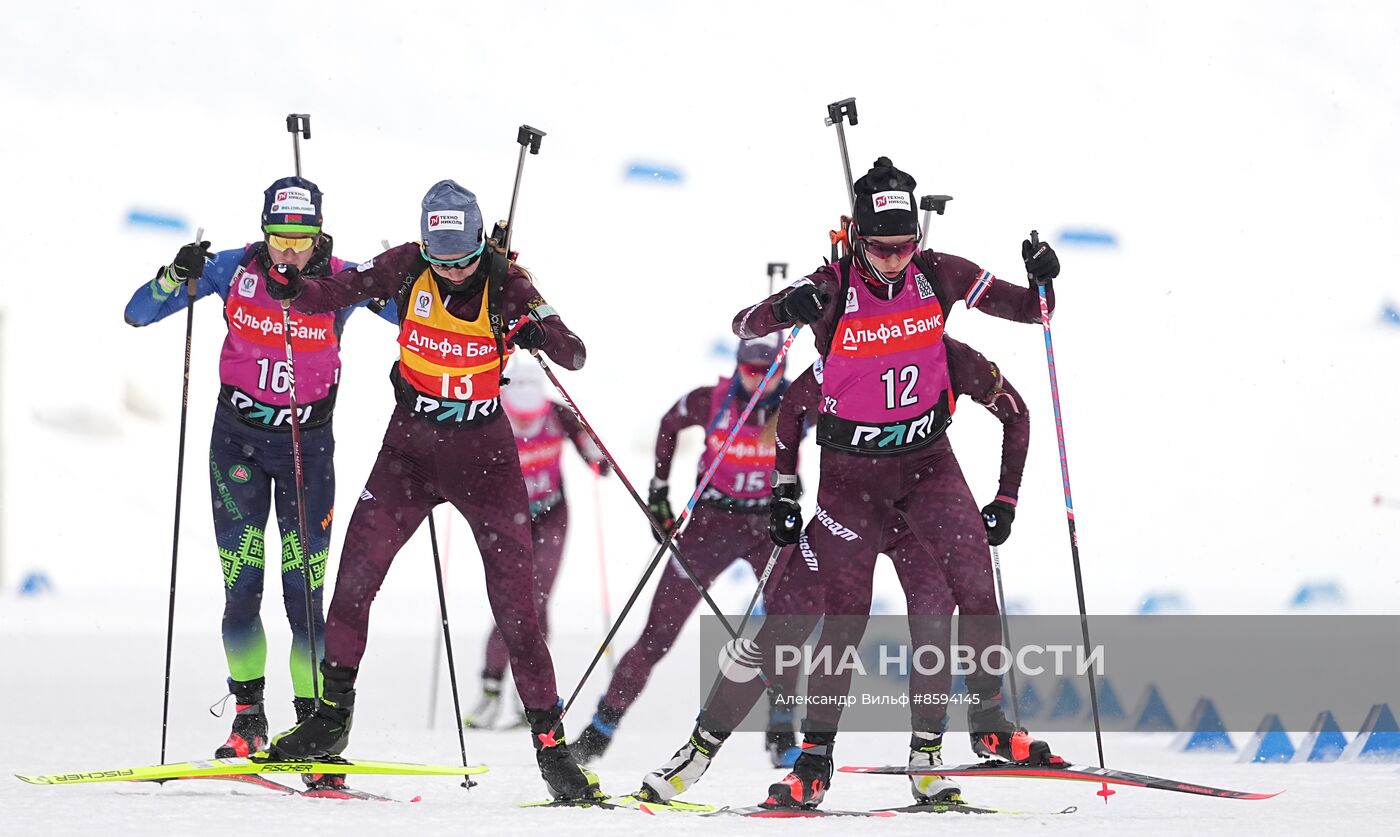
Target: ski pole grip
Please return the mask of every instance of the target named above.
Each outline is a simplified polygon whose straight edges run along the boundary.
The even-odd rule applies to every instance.
[[[767,271],[770,278],[787,279],[788,263],[767,263]]]
[[[1030,240],[1032,248],[1032,255],[1039,247],[1041,242],[1037,230],[1032,230],[1030,233]],[[1042,286],[1047,284],[1048,280],[1041,280],[1030,277],[1035,284]]]
[[[310,114],[287,114],[286,121],[286,126],[289,133],[297,134],[299,131],[303,139],[311,139],[310,124]]]
[[[193,304],[196,294],[196,287],[198,280],[197,278],[191,278],[186,283],[186,289],[189,301]],[[197,246],[203,241],[204,227],[197,228],[194,241]]]
[[[850,125],[855,126],[858,122],[858,117],[855,98],[851,97],[827,105],[828,115],[826,122],[829,125],[835,125],[843,121],[843,117],[848,118]]]
[[[518,130],[517,143],[523,146],[529,146],[530,153],[538,155],[542,138],[547,134],[528,125],[521,125]]]

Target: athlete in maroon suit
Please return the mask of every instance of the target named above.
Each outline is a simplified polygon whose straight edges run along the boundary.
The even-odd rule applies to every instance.
[[[954,408],[946,351],[941,336],[953,303],[961,298],[968,307],[1020,322],[1038,322],[1039,302],[1036,289],[1003,282],[964,258],[918,249],[919,232],[911,177],[882,157],[855,185],[854,252],[735,316],[734,329],[741,338],[768,334],[797,322],[810,323],[821,358],[822,399],[816,437],[823,450],[816,513],[805,529],[803,546],[834,578],[871,561],[890,515],[899,511],[914,534],[948,571],[971,579],[986,578],[985,590],[992,590],[986,528],[943,430]],[[841,712],[837,695],[845,696],[850,678],[818,670],[808,680],[812,697],[830,696],[830,702],[813,704],[804,722],[804,751],[788,778],[770,787],[769,805],[810,807],[819,804],[832,777],[831,753]],[[968,690],[979,703],[970,718],[974,750],[980,754],[1041,764],[1052,759],[1048,746],[1011,725],[1000,708],[1000,676],[977,669],[967,676]],[[839,660],[846,648],[859,646],[865,620],[826,619],[818,651]],[[826,584],[826,616],[868,616],[869,603],[844,586]],[[1048,281],[1059,273],[1058,259],[1047,244],[1036,249],[1026,240],[1021,251],[1031,277]],[[976,620],[964,642],[977,648],[999,642],[996,620]],[[987,612],[996,613],[994,595]]]
[[[450,180],[433,185],[422,202],[422,242],[396,246],[354,269],[324,279],[304,280],[296,270],[273,269],[268,290],[306,313],[334,310],[367,298],[395,298],[400,316],[400,357],[390,372],[397,400],[380,452],[348,526],[327,621],[323,696],[312,717],[274,739],[273,752],[293,759],[341,752],[348,741],[358,667],[366,647],[370,607],[396,554],[435,506],[449,501],[470,523],[483,561],[488,601],[510,653],[515,684],[525,706],[541,775],[556,798],[598,797],[597,780],[577,766],[563,738],[554,670],[534,606],[534,568],[528,499],[514,436],[499,406],[504,364],[516,347],[544,351],[561,367],[579,370],[585,361],[584,345],[536,290],[528,273],[485,237],[475,195]],[[527,320],[507,345],[504,337],[512,323]]]
[[[951,572],[914,537],[900,512],[889,515],[879,552],[889,555],[905,593],[913,646],[946,647],[950,641],[948,620],[956,604],[964,614],[986,611],[989,600],[977,579]],[[1029,440],[1029,418],[1024,402],[993,364],[966,345],[944,335],[954,396],[969,395],[990,410],[1004,425],[998,497],[989,506],[1015,507]],[[719,678],[716,692],[700,714],[690,739],[667,764],[645,776],[639,796],[666,801],[696,783],[734,727],[747,715],[758,695],[754,682]],[[796,543],[803,527],[795,493],[798,444],[808,426],[817,422],[822,396],[814,368],[807,369],[785,393],[778,417],[773,497],[769,527],[775,543]],[[941,765],[941,733],[946,722],[946,705],[932,702],[911,704],[911,767]],[[769,607],[767,620],[754,640],[765,651],[777,645],[798,646],[805,640],[816,620]],[[874,557],[868,563],[858,562],[823,572],[820,582],[850,589],[852,597],[870,599]],[[769,595],[782,604],[794,600],[793,588],[808,584],[807,572],[790,577],[783,571],[806,566],[805,556],[778,569],[769,584]],[[934,776],[910,777],[914,798],[923,803],[958,793],[956,785]],[[946,695],[951,688],[948,669],[930,676],[916,669],[911,675],[910,694]],[[994,541],[1000,545],[1010,533],[1010,515],[1002,515]],[[995,597],[989,599],[995,614]]]

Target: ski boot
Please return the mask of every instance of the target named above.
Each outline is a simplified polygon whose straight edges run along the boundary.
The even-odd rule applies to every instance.
[[[557,706],[547,710],[525,710],[530,722],[531,740],[535,749],[538,767],[552,797],[557,801],[601,801],[607,798],[600,789],[597,776],[581,768],[566,743],[560,721],[561,709]]]
[[[678,750],[668,762],[644,776],[641,787],[634,795],[643,802],[663,803],[684,792],[696,783],[705,773],[714,757],[731,733],[725,732],[712,732],[696,725],[687,743]]]
[[[766,735],[766,749],[773,767],[791,770],[801,751],[797,744],[791,709],[772,705],[769,711],[769,717]]]
[[[623,712],[607,705],[604,701],[600,700],[598,709],[588,727],[583,730],[574,743],[572,750],[580,765],[586,765],[605,753],[611,742]]]
[[[960,787],[955,783],[939,775],[910,775],[911,791],[916,804],[945,804],[961,802]],[[942,767],[942,733],[914,732],[911,737],[908,767],[912,770]]]
[[[767,808],[815,808],[820,805],[829,786],[833,772],[832,752],[835,733],[809,733],[805,735],[801,753],[797,759],[792,770],[785,778],[769,786],[769,796],[760,806]]]
[[[499,718],[502,708],[502,681],[500,677],[482,674],[482,693],[474,709],[462,716],[463,727],[485,730],[493,728]]]
[[[1017,727],[1004,715],[999,693],[981,698],[981,706],[969,712],[969,722],[971,742],[974,754],[983,759],[999,759],[1022,764],[1045,766],[1064,766],[1068,764],[1064,759],[1051,753],[1048,743],[1033,738],[1025,728]]]
[[[308,791],[312,791],[327,795],[333,795],[338,791],[348,790],[345,774],[303,773],[302,779]],[[304,697],[294,697],[293,701],[295,714],[298,724],[308,720],[314,713],[317,705],[315,699]]]
[[[279,734],[272,741],[271,753],[275,758],[298,759],[339,755],[347,746],[352,724],[355,693],[353,686],[358,670],[354,668],[341,668],[322,662],[323,691],[320,701],[315,704],[310,715],[289,730]]]
[[[264,678],[260,677],[249,681],[237,681],[229,679],[228,684],[236,705],[236,712],[229,737],[225,743],[216,749],[215,758],[240,758],[266,750],[268,742],[268,724],[263,705]]]

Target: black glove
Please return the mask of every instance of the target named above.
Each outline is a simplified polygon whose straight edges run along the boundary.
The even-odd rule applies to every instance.
[[[795,322],[810,324],[819,320],[823,314],[823,304],[829,301],[829,294],[824,290],[812,284],[802,284],[793,288],[773,303],[775,317],[781,322]]]
[[[797,542],[801,534],[803,526],[802,513],[797,499],[799,488],[795,482],[784,482],[773,487],[771,495],[769,529],[770,538],[775,545],[786,546]]]
[[[1022,242],[1021,254],[1029,277],[1037,283],[1043,283],[1058,277],[1060,270],[1060,266],[1058,258],[1052,247],[1048,243],[1041,241],[1034,247],[1028,238]]]
[[[675,523],[675,516],[672,511],[669,499],[669,488],[667,483],[653,479],[651,483],[648,498],[647,511],[663,533],[669,533]],[[659,544],[665,542],[661,534],[653,530],[653,536]]]
[[[547,335],[543,327],[537,322],[532,319],[527,318],[525,322],[513,336],[510,341],[516,347],[529,351],[537,350],[544,347]]]
[[[300,269],[294,265],[286,264],[276,264],[268,272],[266,285],[268,294],[276,300],[287,301],[295,299],[303,289],[304,282]]]
[[[1015,507],[1001,500],[994,500],[981,510],[987,533],[988,541],[991,546],[1000,546],[1009,538],[1015,515]]]
[[[181,247],[169,268],[168,275],[174,282],[182,284],[191,279],[197,280],[202,277],[211,242],[203,241],[196,243],[190,243]]]

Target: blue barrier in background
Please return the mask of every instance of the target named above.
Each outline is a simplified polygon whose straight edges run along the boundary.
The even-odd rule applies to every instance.
[[[1054,238],[1055,244],[1062,245],[1092,247],[1105,247],[1110,248],[1117,247],[1119,243],[1116,234],[1109,230],[1094,228],[1064,228]]]
[[[1052,719],[1079,717],[1084,710],[1083,702],[1074,684],[1073,679],[1069,677],[1059,679],[1048,717]]]
[[[1339,583],[1333,580],[1321,580],[1302,583],[1290,602],[1291,607],[1296,608],[1327,604],[1344,604],[1345,596]]]
[[[1223,722],[1212,700],[1203,697],[1197,703],[1183,731],[1184,741],[1180,748],[1184,752],[1209,751],[1235,751],[1235,747],[1224,727]]]
[[[23,579],[19,587],[18,593],[22,596],[37,596],[53,592],[53,586],[47,575],[40,571],[30,571]]]
[[[1345,750],[1348,742],[1332,713],[1325,709],[1317,716],[1308,733],[1299,746],[1293,760],[1303,762],[1316,762],[1323,763],[1337,761]]]
[[[1153,732],[1177,731],[1178,727],[1167,707],[1155,683],[1149,685],[1137,714],[1137,719],[1134,724],[1134,731]]]
[[[1138,615],[1151,615],[1172,613],[1179,614],[1189,613],[1190,609],[1183,594],[1178,591],[1153,591],[1146,594],[1139,603]]]
[[[681,184],[684,179],[683,175],[677,167],[640,162],[629,163],[624,179],[667,184]]]
[[[1393,325],[1400,325],[1400,311],[1394,304],[1388,303],[1384,303],[1382,307],[1381,316],[1381,321],[1386,324]]]
[[[128,211],[126,222],[127,226],[145,227],[183,233],[189,232],[189,226],[183,218],[170,214],[133,208]]]
[[[1372,761],[1400,761],[1400,728],[1388,704],[1382,703],[1372,707],[1356,737],[1343,753],[1342,758],[1348,760],[1356,759]]]
[[[1097,683],[1097,692],[1100,715],[1102,719],[1122,719],[1126,717],[1126,713],[1113,686],[1107,679],[1100,677]]]
[[[1037,717],[1045,705],[1031,681],[1018,681],[1017,692],[1018,705],[1016,714],[1023,720]],[[1011,695],[1009,687],[1004,687],[1002,691],[1002,699],[1003,709],[1009,713],[1011,712]]]
[[[1275,763],[1291,761],[1295,755],[1295,750],[1277,714],[1270,714],[1265,716],[1242,752],[1239,761],[1250,763]]]

